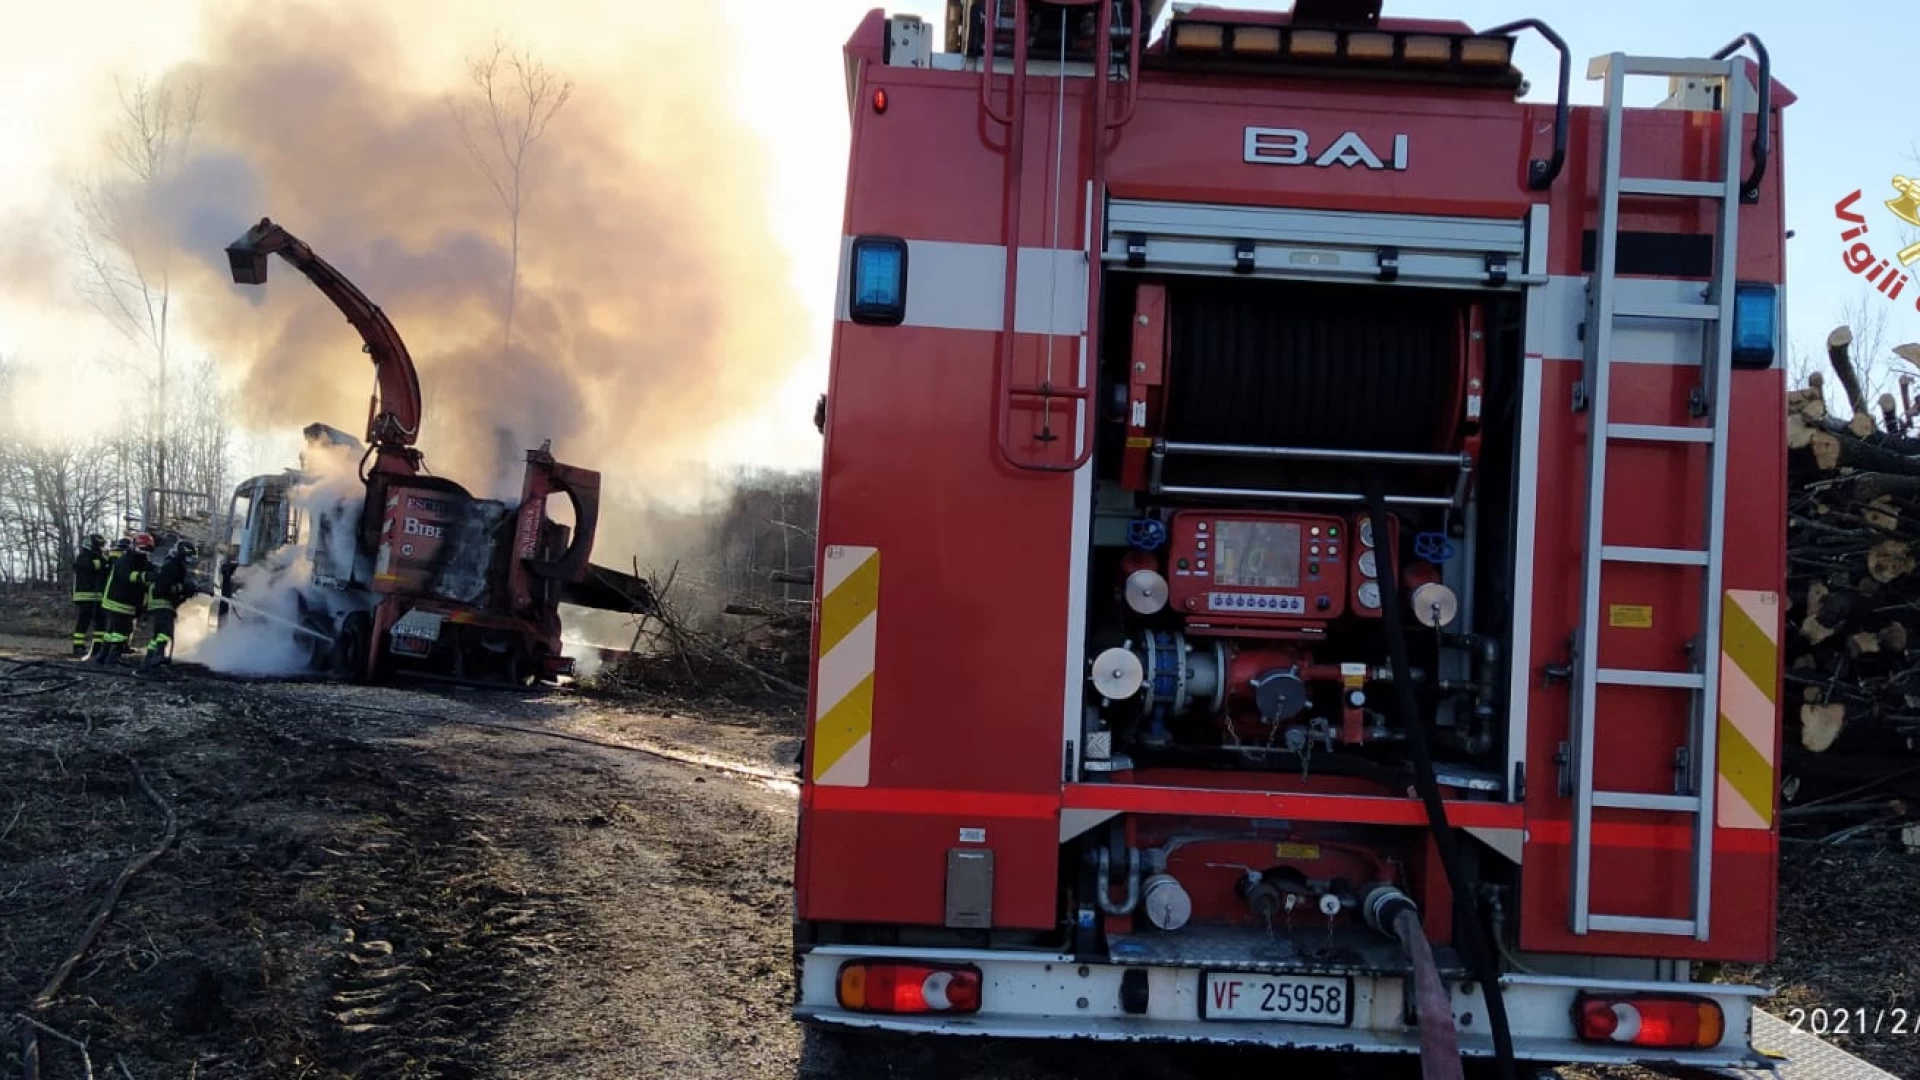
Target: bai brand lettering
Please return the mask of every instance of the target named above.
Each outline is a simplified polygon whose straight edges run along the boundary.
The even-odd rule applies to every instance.
[[[1355,132],[1346,132],[1315,154],[1309,133],[1303,130],[1287,128],[1246,127],[1243,138],[1243,156],[1246,163],[1277,165],[1308,165],[1320,167],[1364,165],[1368,169],[1402,171],[1407,169],[1409,138],[1404,134],[1394,134],[1390,158],[1384,159],[1371,148],[1362,136]]]

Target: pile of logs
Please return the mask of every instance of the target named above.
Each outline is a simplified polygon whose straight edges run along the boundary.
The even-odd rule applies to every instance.
[[[1913,436],[1915,401],[1898,402],[1888,393],[1869,403],[1850,354],[1854,336],[1843,326],[1828,336],[1828,358],[1845,398],[1831,413],[1821,373],[1788,394],[1788,591],[1785,713],[1790,774],[1843,782],[1869,780],[1877,770],[1906,775],[1920,792],[1914,761],[1920,759],[1920,576],[1914,546],[1920,539],[1920,439]],[[1895,349],[1906,360],[1920,365],[1920,345]],[[1901,378],[1903,398],[1914,380]]]

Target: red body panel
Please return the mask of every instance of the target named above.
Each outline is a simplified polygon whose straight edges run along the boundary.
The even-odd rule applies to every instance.
[[[1064,782],[1064,688],[1082,660],[1072,655],[1076,525],[1073,475],[1012,469],[996,444],[998,331],[981,327],[860,325],[836,322],[823,465],[818,542],[881,552],[872,676],[870,772],[863,786],[804,785],[796,893],[800,919],[940,927],[948,850],[980,842],[994,851],[993,925],[1042,931],[1058,926],[1062,810],[1424,826],[1424,809],[1404,793],[1335,796],[1284,790],[1204,790],[1142,775],[1114,784]],[[1518,219],[1536,202],[1550,205],[1549,274],[1582,276],[1582,231],[1594,228],[1603,117],[1596,108],[1573,110],[1566,167],[1549,193],[1525,188],[1528,160],[1550,156],[1554,109],[1477,92],[1437,93],[1359,84],[1271,84],[1148,73],[1131,120],[1110,139],[1105,195],[1115,198]],[[982,117],[979,73],[881,66],[878,16],[870,16],[853,41],[852,144],[844,234],[1001,246],[1006,129]],[[1757,961],[1772,957],[1777,830],[1717,829],[1712,939],[1575,934],[1568,931],[1570,800],[1557,794],[1555,755],[1568,733],[1568,690],[1530,679],[1524,803],[1451,802],[1455,826],[1526,831],[1518,925],[1524,949]],[[1577,615],[1587,419],[1567,409],[1578,357],[1545,355],[1535,504],[1530,668],[1563,661]],[[1782,371],[1735,372],[1725,588],[1778,591],[1784,576]],[[1074,251],[1088,246],[1087,78],[1029,78],[1019,246]],[[1593,910],[1677,918],[1687,901],[1689,827],[1680,815],[1596,813]],[[1616,449],[1608,487],[1609,543],[1673,547],[1700,541],[1699,446]],[[1678,693],[1603,687],[1597,785],[1665,791],[1686,719]],[[1697,620],[1690,568],[1610,568],[1606,603],[1654,605],[1653,628],[1602,633],[1608,666],[1681,667],[1677,647]],[[1377,147],[1411,136],[1407,171],[1270,167],[1242,161],[1242,128],[1279,123],[1328,139],[1352,130]],[[1717,121],[1685,112],[1636,112],[1626,174],[1713,179]],[[1685,368],[1664,364],[1620,364],[1613,385],[1615,422],[1686,422]],[[1741,208],[1740,280],[1784,280],[1778,133],[1759,204]],[[1014,383],[1074,385],[1081,346],[1079,334],[1016,333]],[[1625,202],[1622,229],[1711,234],[1712,209],[1673,199]],[[1050,417],[1059,442],[1038,444],[1039,410],[1015,409],[1015,451],[1064,463],[1076,453],[1075,403],[1055,401]],[[1424,901],[1445,881],[1421,868]],[[803,772],[811,778],[817,739],[810,727]],[[1004,109],[1009,79],[993,79],[995,107]],[[884,114],[869,105],[874,88],[888,92]],[[1158,367],[1141,373],[1144,387],[1161,383]]]

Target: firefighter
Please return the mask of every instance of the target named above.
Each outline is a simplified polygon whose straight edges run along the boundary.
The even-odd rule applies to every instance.
[[[113,664],[125,652],[133,630],[135,617],[144,603],[146,590],[153,571],[150,557],[155,542],[150,535],[142,533],[135,537],[130,546],[112,564],[100,604],[106,620],[106,630],[101,636],[104,646],[94,657],[96,663]]]
[[[152,619],[152,632],[141,667],[145,669],[171,663],[170,652],[177,615],[177,607],[198,591],[192,577],[192,567],[197,554],[196,546],[182,538],[174,546],[158,569],[152,574],[148,597],[148,610]]]
[[[99,617],[99,605],[108,570],[105,537],[94,532],[86,537],[77,553],[72,567],[74,577],[72,593],[76,619],[72,640],[72,654],[75,659],[84,658],[91,652],[95,627]]]

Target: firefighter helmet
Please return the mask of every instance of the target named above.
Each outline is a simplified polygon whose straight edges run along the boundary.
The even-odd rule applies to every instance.
[[[191,562],[197,557],[197,548],[190,540],[181,539],[176,542],[172,552],[173,556],[187,562]]]
[[[137,535],[134,539],[133,544],[136,549],[143,552],[150,552],[154,549],[155,543],[153,537],[149,534],[144,532]]]
[[[84,545],[88,550],[98,551],[104,548],[107,542],[104,536],[98,533],[91,533],[85,538]]]
[[[115,551],[125,552],[131,549],[132,545],[132,541],[126,537],[122,537],[114,540],[113,547]]]

